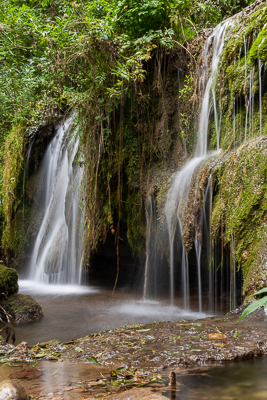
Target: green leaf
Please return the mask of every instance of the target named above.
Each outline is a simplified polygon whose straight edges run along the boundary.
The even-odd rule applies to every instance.
[[[101,105],[102,104],[104,103],[104,98],[99,98],[98,101]]]
[[[249,296],[248,298],[252,298],[252,297],[262,293],[266,293],[267,292],[267,288],[264,288],[260,290]]]
[[[265,296],[265,297],[259,300],[255,301],[248,306],[244,311],[241,316],[238,320],[238,322],[242,320],[245,317],[254,311],[258,308],[267,304],[267,296]]]
[[[92,362],[94,364],[99,365],[99,363],[95,357],[87,357],[88,361]]]
[[[51,2],[49,1],[51,0],[43,0],[41,4],[42,6],[43,7],[44,7]]]
[[[125,368],[126,367],[120,367],[115,370],[118,372],[123,371]]]

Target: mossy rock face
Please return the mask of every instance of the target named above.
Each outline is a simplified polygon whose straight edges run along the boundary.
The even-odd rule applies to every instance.
[[[0,291],[1,293],[5,293],[6,296],[9,296],[18,292],[19,287],[18,286],[18,275],[15,269],[11,268],[8,268],[3,265],[0,265]]]
[[[43,318],[43,312],[41,307],[31,296],[27,295],[17,294],[13,294],[6,300],[1,302],[2,305],[9,314],[14,318],[16,322],[28,321],[37,321]]]
[[[262,228],[262,229],[258,236],[261,238],[255,246],[256,256],[249,270],[247,277],[244,282],[244,293],[246,297],[267,286],[267,223]]]

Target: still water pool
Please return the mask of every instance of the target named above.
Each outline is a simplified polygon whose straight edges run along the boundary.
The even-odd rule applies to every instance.
[[[176,391],[172,391],[168,390],[163,392],[165,396],[173,400],[206,400],[210,399],[229,400],[260,400],[267,399],[267,357],[234,363],[222,364],[220,366],[197,369],[186,370],[182,372],[176,369],[177,377],[177,387]]]
[[[31,295],[41,306],[44,313],[44,317],[41,321],[26,323],[18,323],[16,326],[16,342],[26,341],[31,346],[39,342],[47,341],[51,339],[56,339],[62,341],[66,341],[83,337],[91,333],[113,329],[117,327],[139,323],[151,323],[155,321],[174,321],[184,319],[194,319],[206,317],[207,314],[182,309],[179,305],[169,306],[169,299],[160,301],[142,300],[140,295],[135,295],[127,289],[121,290],[117,290],[112,298],[112,291],[100,288],[82,286],[54,285],[36,285],[36,282],[23,280],[19,281],[20,293]]]

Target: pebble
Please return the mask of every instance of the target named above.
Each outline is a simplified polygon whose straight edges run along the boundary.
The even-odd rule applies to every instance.
[[[27,400],[28,397],[23,387],[17,383],[13,382],[10,380],[6,380],[0,383],[0,400]]]

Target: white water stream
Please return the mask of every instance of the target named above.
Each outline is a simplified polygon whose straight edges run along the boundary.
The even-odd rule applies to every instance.
[[[182,241],[182,221],[183,207],[187,197],[190,186],[192,176],[196,167],[202,162],[219,153],[220,133],[220,118],[218,118],[215,90],[215,83],[219,68],[220,58],[223,49],[225,30],[230,22],[226,21],[217,26],[207,40],[205,44],[202,56],[202,66],[200,72],[200,84],[204,89],[204,93],[202,102],[198,133],[198,141],[194,157],[179,171],[174,175],[171,187],[168,193],[165,212],[169,238],[170,254],[170,289],[171,305],[174,301],[174,241],[177,225],[179,225],[181,234],[180,236]],[[189,307],[189,273],[188,258],[184,246],[182,242],[182,276],[184,304],[185,309]],[[217,153],[207,153],[208,131],[209,117],[212,104],[214,113],[217,142]],[[195,236],[195,246],[197,250],[198,276],[199,306],[199,310],[202,310],[201,291],[201,267],[200,263],[201,255],[201,245]],[[213,49],[211,70],[208,74],[208,60],[211,44]]]
[[[28,278],[39,283],[76,284],[81,284],[81,268],[83,248],[82,238],[83,226],[83,208],[80,204],[81,197],[80,192],[83,170],[79,162],[76,162],[74,167],[74,160],[78,150],[78,142],[72,143],[68,135],[71,125],[71,119],[61,124],[54,138],[53,138],[46,151],[40,169],[44,171],[43,176],[42,188],[44,199],[44,203],[39,206],[43,209],[43,216],[32,252],[29,267],[29,273]]]

